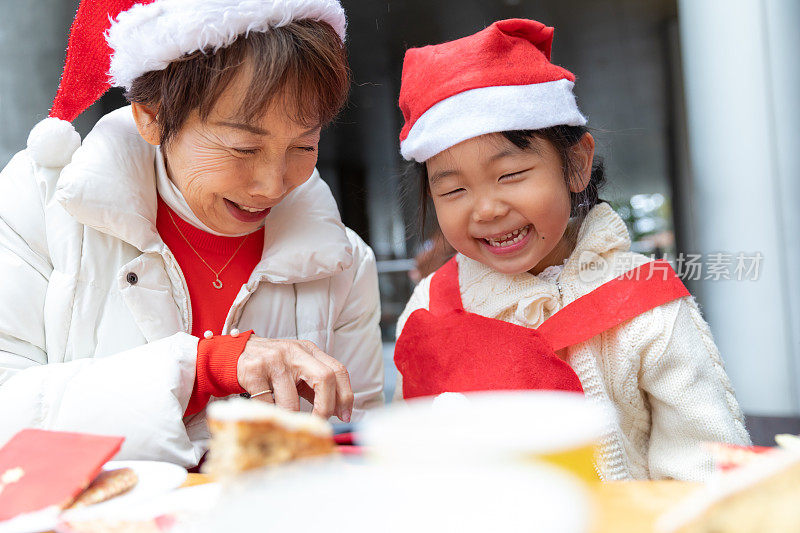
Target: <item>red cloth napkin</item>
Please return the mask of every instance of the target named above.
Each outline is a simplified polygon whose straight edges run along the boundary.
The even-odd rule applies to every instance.
[[[119,451],[124,438],[32,429],[26,429],[15,435],[0,451],[0,521],[9,519],[19,514],[37,511],[54,505],[61,508],[69,504],[100,472],[103,465]]]

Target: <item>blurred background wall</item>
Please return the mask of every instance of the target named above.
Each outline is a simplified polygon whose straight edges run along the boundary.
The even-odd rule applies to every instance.
[[[532,17],[556,28],[552,59],[577,74],[576,94],[607,165],[610,184],[602,195],[626,218],[637,251],[669,259],[680,269],[686,256],[699,257],[703,269],[684,278],[708,319],[757,441],[777,430],[800,431],[800,281],[793,271],[800,263],[800,215],[794,205],[800,196],[800,106],[795,90],[800,84],[800,2],[793,0],[476,0],[342,0],[349,15],[348,46],[354,81],[349,106],[323,136],[318,167],[335,194],[344,220],[374,248],[379,261],[389,393],[395,380],[391,360],[394,325],[413,287],[414,258],[427,244],[416,225],[416,203],[402,201],[404,165],[398,154],[398,133],[403,121],[396,104],[404,50],[410,47],[450,40],[472,33],[501,18]],[[24,146],[29,129],[46,115],[59,78],[69,26],[78,0],[1,0],[0,15],[0,165]],[[119,91],[111,91],[75,123],[83,135],[101,115],[125,103]],[[742,256],[760,258],[748,278],[736,279],[737,260]],[[725,265],[729,279],[719,273]]]

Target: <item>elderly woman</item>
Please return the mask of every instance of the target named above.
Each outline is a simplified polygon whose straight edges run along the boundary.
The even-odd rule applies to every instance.
[[[65,70],[51,115],[31,132],[27,148],[12,158],[0,178],[0,446],[24,426],[126,436],[119,458],[156,459],[192,466],[199,462],[208,436],[204,413],[208,399],[246,392],[288,409],[312,408],[316,415],[350,421],[383,401],[377,277],[373,253],[356,234],[342,225],[333,197],[315,169],[321,128],[334,117],[345,101],[349,82],[343,41],[346,18],[337,0],[148,0],[84,0],[75,17]],[[69,122],[112,85],[124,87],[131,105],[102,118],[82,143]]]

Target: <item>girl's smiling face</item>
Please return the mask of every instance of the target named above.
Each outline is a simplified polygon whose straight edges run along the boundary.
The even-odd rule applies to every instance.
[[[591,135],[587,133],[574,148],[580,160],[579,171],[568,187],[564,174],[564,162],[550,142],[532,136],[529,148],[520,149],[498,132],[473,138],[449,148],[426,161],[429,186],[440,228],[444,236],[457,251],[502,273],[513,274],[529,271],[536,273],[566,258],[571,250],[564,238],[571,212],[570,192],[581,192],[589,182],[594,145]]]

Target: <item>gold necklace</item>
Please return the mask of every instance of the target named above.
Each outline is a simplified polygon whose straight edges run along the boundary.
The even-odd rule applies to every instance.
[[[219,271],[213,269],[197,251],[185,236],[173,218],[172,213],[168,211],[167,213],[179,234],[190,248],[197,256],[202,261],[205,266],[215,274],[215,279],[212,285],[215,289],[219,290],[223,288],[223,283],[219,276],[227,267],[238,253],[251,234],[249,234],[245,237],[229,259]]]

